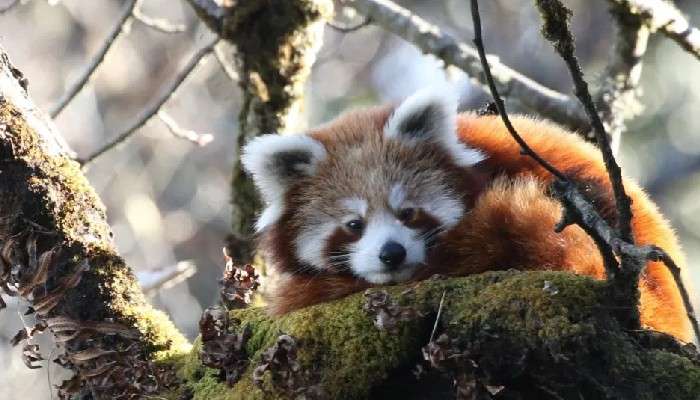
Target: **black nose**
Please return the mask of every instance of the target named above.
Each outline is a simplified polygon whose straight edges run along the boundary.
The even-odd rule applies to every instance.
[[[406,256],[406,250],[401,244],[391,241],[383,245],[380,251],[379,257],[383,264],[391,270],[397,268],[404,260]]]

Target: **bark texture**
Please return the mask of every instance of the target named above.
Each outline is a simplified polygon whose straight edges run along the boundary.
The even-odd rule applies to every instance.
[[[102,203],[81,172],[78,164],[69,157],[70,151],[48,118],[33,105],[26,92],[26,81],[0,47],[0,250],[0,292],[6,295],[20,296],[29,303],[41,323],[46,325],[65,354],[60,357],[61,363],[76,372],[76,378],[65,385],[73,385],[74,392],[86,390],[99,398],[110,396],[116,392],[135,393],[148,386],[155,388],[161,384],[153,361],[165,355],[186,351],[190,346],[163,312],[154,310],[146,301],[130,269],[116,252]],[[112,379],[112,387],[103,387],[106,379],[113,375],[124,376],[120,379]]]
[[[239,117],[239,131],[236,152],[247,141],[258,134],[277,133],[291,133],[305,128],[302,115],[304,86],[321,43],[324,23],[331,16],[333,7],[331,0],[255,0],[214,2],[206,0],[188,0],[191,5],[205,23],[224,40],[228,41],[235,46],[236,51],[234,55],[243,93],[243,107]],[[229,244],[230,255],[242,263],[250,262],[253,252],[251,240],[255,214],[260,208],[260,201],[253,185],[242,169],[239,159],[235,161],[232,176],[233,234]]]

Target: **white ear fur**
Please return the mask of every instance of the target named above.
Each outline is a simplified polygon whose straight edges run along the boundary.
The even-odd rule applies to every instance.
[[[388,120],[384,128],[384,135],[388,138],[395,138],[412,142],[427,140],[437,141],[446,151],[452,155],[456,163],[461,166],[470,166],[482,161],[485,157],[480,151],[470,148],[458,139],[456,128],[458,99],[454,90],[444,87],[423,89],[410,96],[399,105]]]
[[[298,178],[315,174],[317,164],[326,157],[325,147],[319,142],[307,135],[284,135],[270,134],[256,137],[245,145],[242,150],[241,162],[246,171],[252,175],[254,182],[260,191],[267,206],[258,219],[255,230],[261,230],[278,220],[284,211],[284,197],[289,187]]]

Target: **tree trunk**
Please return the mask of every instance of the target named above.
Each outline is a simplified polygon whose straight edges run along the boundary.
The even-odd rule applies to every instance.
[[[164,378],[152,362],[164,356],[187,351],[189,344],[164,313],[152,308],[145,299],[130,269],[116,252],[102,203],[81,172],[78,164],[69,157],[70,152],[50,120],[31,102],[26,91],[26,81],[0,47],[0,250],[0,291],[7,295],[22,297],[36,314],[40,327],[45,324],[65,354],[61,357],[61,363],[75,371],[77,377],[67,386],[89,392],[99,398],[141,393],[144,386],[160,387]],[[107,382],[114,386],[103,387]]]

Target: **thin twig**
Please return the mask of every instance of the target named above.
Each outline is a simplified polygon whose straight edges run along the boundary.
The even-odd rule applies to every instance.
[[[160,119],[164,123],[171,133],[175,137],[189,141],[200,146],[205,146],[211,142],[214,138],[214,136],[208,133],[200,134],[195,131],[182,128],[168,113],[161,109],[157,114]]]
[[[101,64],[112,46],[123,32],[131,17],[138,0],[127,0],[123,10],[112,29],[104,41],[101,47],[75,82],[70,86],[63,95],[50,109],[49,113],[52,118],[56,118],[84,87],[94,74],[97,69]]]
[[[164,269],[152,271],[145,271],[137,273],[137,277],[144,293],[149,296],[155,294],[161,290],[170,288],[180,283],[185,281],[191,277],[196,273],[197,269],[196,265],[192,262],[188,261],[181,261],[174,265]]]
[[[490,65],[487,58],[483,42],[480,16],[478,6],[478,1],[471,0],[471,9],[475,35],[474,40],[481,62],[484,74],[499,114],[509,133],[520,146],[522,154],[532,158],[556,178],[553,189],[564,205],[564,213],[561,221],[555,229],[559,232],[572,223],[578,223],[591,236],[598,247],[603,257],[606,274],[609,278],[614,276],[618,268],[618,264],[611,244],[612,230],[597,212],[580,194],[573,183],[561,172],[540,156],[529,146],[516,130],[512,124],[506,110],[505,105],[493,80]]]
[[[223,42],[214,47],[214,53],[217,60],[220,65],[224,71],[231,81],[235,82],[239,82],[239,76],[235,68],[230,61],[229,61],[224,53],[223,45],[222,47]]]
[[[211,52],[219,38],[215,38],[206,45],[199,49],[190,59],[184,68],[177,74],[175,78],[155,101],[141,113],[131,125],[109,142],[87,157],[79,161],[82,166],[87,165],[103,154],[125,141],[131,136],[155,115],[157,114],[160,109],[174,94],[180,86],[191,73],[203,58]]]
[[[447,291],[443,291],[439,305],[438,311],[435,320],[433,328],[430,337],[429,342],[432,342],[434,338],[441,315],[445,298],[446,292]]]
[[[361,22],[353,26],[343,26],[337,25],[331,21],[328,21],[326,24],[332,29],[341,33],[350,33],[361,29],[371,24],[371,17],[365,16],[365,19]]]
[[[511,135],[521,147],[524,154],[532,158],[545,168],[549,172],[560,180],[566,180],[565,176],[548,162],[542,158],[534,151],[530,147],[518,133],[513,126],[506,111],[505,104],[499,93],[494,80],[482,40],[481,29],[481,23],[478,8],[478,3],[472,0],[472,13],[475,33],[474,42],[477,49],[484,74],[499,114],[508,130]]]
[[[664,263],[671,273],[677,286],[679,287],[681,295],[686,311],[688,317],[695,334],[696,339],[700,342],[700,329],[690,297],[687,290],[684,285],[681,275],[681,269],[678,267],[670,256],[660,248],[655,248],[657,258]]]
[[[478,53],[474,48],[441,31],[439,28],[389,0],[343,0],[342,4],[353,8],[366,17],[370,18],[373,23],[415,45],[427,54],[431,54],[445,62],[445,64],[458,67],[483,86],[487,86],[487,81],[483,75]],[[501,93],[519,102],[529,109],[549,119],[566,126],[575,131],[586,132],[590,129],[585,113],[575,99],[546,87],[499,62],[496,56],[488,56],[492,68],[494,81]]]
[[[642,18],[649,27],[650,31],[659,31],[666,36],[673,40],[687,52],[700,59],[700,29],[691,25],[688,20],[676,7],[671,1],[659,0],[608,0],[609,2],[626,8],[629,12]]]
[[[141,10],[137,5],[133,12],[133,18],[148,27],[159,31],[165,33],[171,34],[184,32],[187,28],[185,24],[180,24],[171,22],[163,18],[156,18],[145,15]]]
[[[641,113],[642,107],[638,99],[638,88],[643,66],[642,57],[646,52],[650,31],[647,26],[643,24],[640,17],[632,14],[623,8],[613,6],[610,11],[616,23],[617,31],[614,44],[610,52],[609,62],[601,82],[601,87],[596,96],[595,102],[609,137],[613,153],[618,154],[622,135],[626,128],[625,121]]]
[[[564,212],[561,222],[557,225],[556,230],[560,231],[568,225],[575,223],[589,234],[600,250],[604,260],[608,280],[614,279],[617,266],[615,254],[619,255],[624,259],[636,261],[625,265],[637,268],[633,271],[635,279],[633,283],[637,288],[639,275],[647,261],[663,261],[671,272],[682,297],[684,305],[697,339],[700,340],[700,328],[691,302],[687,290],[682,282],[679,269],[667,253],[655,246],[636,246],[631,240],[627,241],[619,237],[620,233],[612,229],[602,217],[598,214],[593,205],[580,194],[575,184],[550,165],[557,173],[552,175],[565,177],[555,180],[552,189],[555,195],[562,203]],[[490,68],[485,56],[485,51],[481,37],[481,25],[478,7],[478,0],[471,0],[472,15],[475,32],[475,43],[479,52],[486,77],[490,80]],[[489,84],[490,88],[501,117],[505,124],[508,117],[502,102],[499,107],[500,96],[494,84]],[[526,145],[522,153],[532,158],[533,151]],[[508,130],[516,141],[519,136],[517,132]],[[605,140],[602,144],[610,151],[609,144]],[[560,14],[554,18],[561,18],[564,14]],[[552,19],[552,13],[545,16]],[[539,163],[544,167],[550,164]]]
[[[634,243],[631,225],[632,216],[631,205],[631,200],[626,194],[620,168],[611,149],[607,134],[596,108],[576,56],[574,40],[568,25],[571,11],[557,0],[537,0],[536,3],[542,15],[543,21],[542,33],[546,39],[553,43],[555,49],[566,63],[575,86],[575,92],[577,97],[582,104],[588,116],[606,167],[616,203],[618,222],[617,227],[621,239],[629,243]]]
[[[0,6],[0,14],[3,14],[7,12],[16,6],[20,3],[20,0],[11,0],[9,3],[3,6]]]

